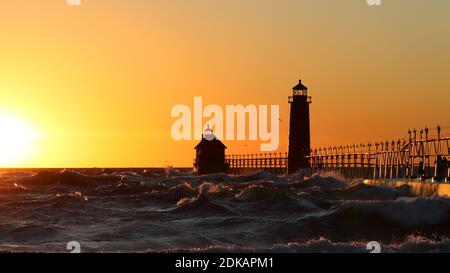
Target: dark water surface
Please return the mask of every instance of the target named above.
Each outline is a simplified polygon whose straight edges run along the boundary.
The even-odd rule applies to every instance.
[[[282,177],[260,172],[245,176],[230,176],[223,174],[204,176],[197,176],[172,170],[129,171],[112,169],[101,171],[84,170],[70,171],[37,171],[13,170],[0,172],[0,251],[67,252],[66,245],[69,241],[79,241],[83,252],[170,252],[175,251],[226,252],[367,252],[366,245],[368,241],[379,241],[386,252],[450,252],[450,206],[450,199],[440,198],[416,198],[408,196],[406,188],[391,189],[368,186],[358,181],[346,181],[331,174],[327,176],[318,176],[303,180],[296,176]]]

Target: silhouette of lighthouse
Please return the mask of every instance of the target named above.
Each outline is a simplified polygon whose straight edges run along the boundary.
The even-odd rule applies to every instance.
[[[301,79],[298,84],[294,86],[292,96],[289,96],[289,103],[291,104],[290,115],[289,143],[288,160],[288,173],[291,174],[295,173],[299,169],[308,167],[308,161],[307,157],[310,153],[310,128],[309,105],[311,102],[311,98],[307,93],[308,88],[302,84]]]

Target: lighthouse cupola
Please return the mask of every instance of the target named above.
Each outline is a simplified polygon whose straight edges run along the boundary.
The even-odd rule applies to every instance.
[[[291,103],[294,101],[294,97],[301,96],[306,96],[307,102],[310,103],[311,103],[311,98],[312,97],[308,96],[308,88],[303,84],[301,80],[299,80],[298,84],[292,88],[293,92],[292,91],[292,96],[289,97],[289,103]]]

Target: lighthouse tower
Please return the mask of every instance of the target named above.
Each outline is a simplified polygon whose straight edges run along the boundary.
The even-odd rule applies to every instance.
[[[289,103],[291,104],[290,115],[289,143],[288,160],[288,173],[291,174],[295,173],[299,169],[304,168],[308,166],[308,161],[306,157],[310,155],[310,128],[309,105],[311,102],[311,98],[307,93],[308,89],[300,80],[298,84],[294,86],[292,96],[289,96]]]

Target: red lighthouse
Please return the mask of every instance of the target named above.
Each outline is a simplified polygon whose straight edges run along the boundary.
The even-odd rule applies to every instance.
[[[308,89],[300,80],[298,84],[294,86],[292,96],[289,96],[289,103],[291,104],[290,115],[289,143],[288,160],[288,173],[291,174],[295,173],[299,169],[308,167],[308,161],[307,157],[310,153],[310,128],[309,105],[311,102],[311,98],[308,94]]]

